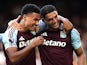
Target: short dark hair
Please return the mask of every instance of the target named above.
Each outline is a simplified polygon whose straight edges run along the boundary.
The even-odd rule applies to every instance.
[[[56,7],[52,5],[46,5],[42,7],[40,11],[41,16],[44,18],[45,18],[45,15],[51,12],[56,11],[57,11]]]
[[[40,9],[37,5],[33,4],[26,4],[22,7],[21,14],[22,15],[34,12],[36,13],[40,13]]]

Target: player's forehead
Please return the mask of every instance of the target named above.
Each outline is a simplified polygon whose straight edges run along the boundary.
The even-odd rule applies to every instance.
[[[33,12],[25,15],[30,18],[40,19],[41,17],[39,13],[38,13]]]
[[[49,19],[53,18],[57,15],[58,15],[57,11],[52,11],[54,12],[51,12],[47,14],[46,15],[45,17]]]

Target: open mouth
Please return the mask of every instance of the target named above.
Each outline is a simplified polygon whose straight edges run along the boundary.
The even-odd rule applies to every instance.
[[[54,23],[53,25],[54,27],[59,25],[57,24],[59,23]]]
[[[37,29],[37,25],[33,25],[32,27],[35,31]]]
[[[34,28],[36,28],[36,25],[33,25]]]

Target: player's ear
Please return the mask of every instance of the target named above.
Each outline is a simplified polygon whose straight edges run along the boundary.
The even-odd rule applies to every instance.
[[[24,15],[23,14],[22,19],[26,21],[26,15]]]

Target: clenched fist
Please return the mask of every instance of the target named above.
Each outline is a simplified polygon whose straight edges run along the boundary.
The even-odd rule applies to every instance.
[[[43,44],[44,40],[44,37],[43,36],[40,36],[36,37],[33,41],[33,43],[34,47],[38,46],[42,44]]]

